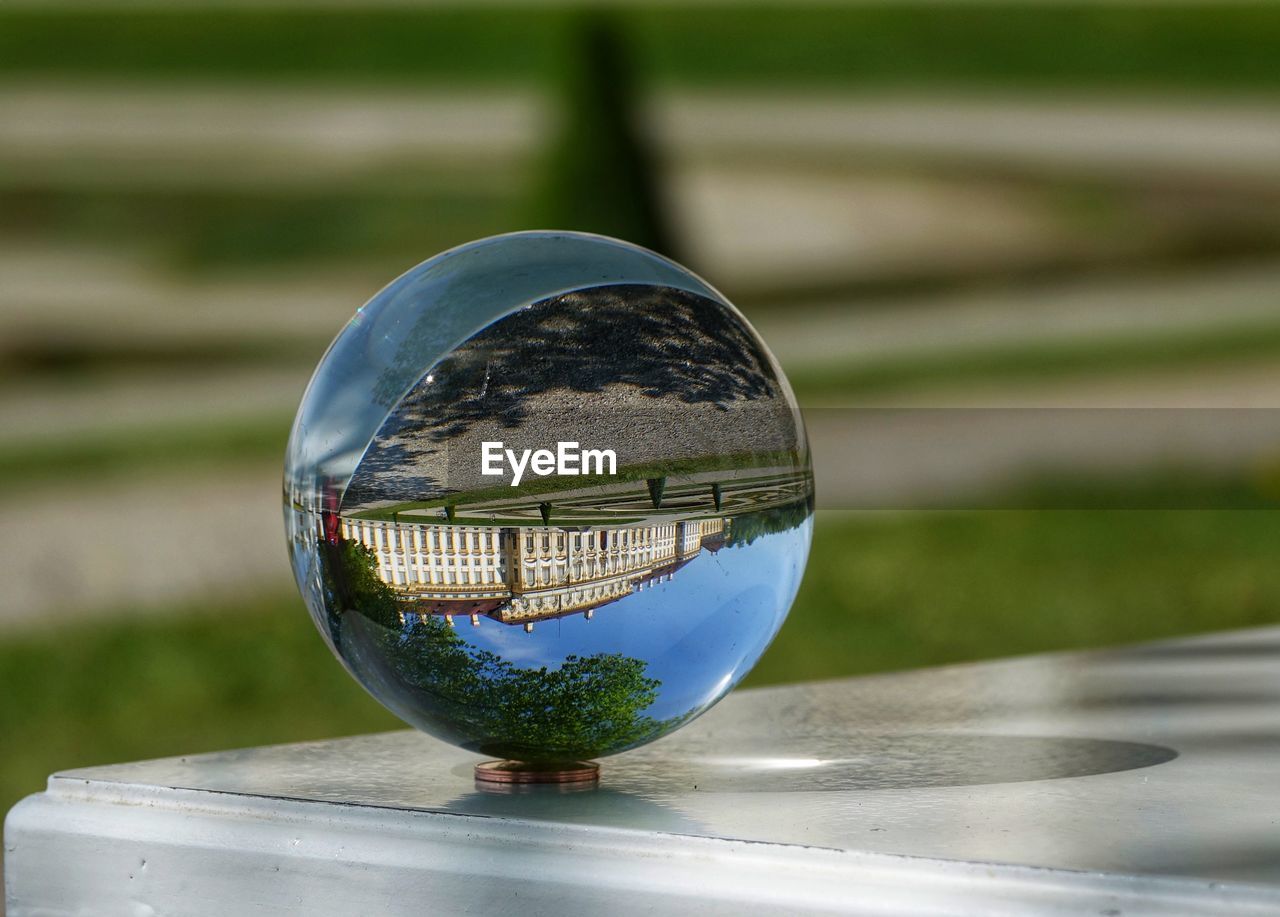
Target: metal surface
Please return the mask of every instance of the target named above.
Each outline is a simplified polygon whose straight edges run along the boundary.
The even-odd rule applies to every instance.
[[[426,893],[440,912],[562,914],[607,907],[611,911],[938,913],[1280,913],[1280,629],[1266,629],[1089,654],[1064,654],[736,693],[704,717],[662,742],[606,760],[598,788],[575,792],[549,786],[507,795],[478,792],[472,780],[477,758],[411,731],[71,771],[51,778],[48,792],[21,802],[5,823],[10,915],[42,913],[272,913],[419,912]]]

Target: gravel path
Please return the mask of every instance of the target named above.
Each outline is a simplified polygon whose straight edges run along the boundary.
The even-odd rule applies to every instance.
[[[23,160],[71,170],[76,150],[100,155],[103,168],[143,173],[159,162],[186,162],[192,180],[215,181],[220,165],[230,168],[249,162],[280,166],[266,178],[290,180],[328,176],[334,171],[384,163],[388,157],[526,156],[538,140],[544,102],[535,93],[468,89],[464,92],[357,90],[333,86],[297,88],[109,85],[69,87],[26,82],[0,87],[0,160]],[[682,91],[657,94],[651,107],[655,128],[669,144],[697,153],[799,152],[806,157],[881,151],[1092,170],[1194,171],[1274,179],[1280,175],[1280,112],[1267,102],[1128,96],[971,94],[947,96],[901,92],[848,94]],[[240,182],[260,178],[252,171],[240,174]]]
[[[0,628],[22,626],[49,627],[69,616],[145,613],[184,602],[222,602],[261,595],[267,589],[290,589],[280,506],[280,470],[274,466],[217,476],[174,473],[109,482],[82,481],[57,488],[32,489],[0,500]]]
[[[841,303],[804,311],[802,321],[794,314],[762,316],[755,324],[785,367],[851,366],[898,357],[942,357],[975,349],[1024,345],[1078,343],[1085,347],[1118,337],[1186,335],[1217,328],[1280,323],[1280,264],[1267,261],[1249,265],[1101,281],[1095,279],[1031,291],[989,291],[849,306]]]

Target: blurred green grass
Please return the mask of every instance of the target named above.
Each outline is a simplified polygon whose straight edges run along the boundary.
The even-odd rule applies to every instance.
[[[819,514],[812,558],[798,600],[780,635],[745,684],[755,686],[1034,652],[1078,648],[1274,622],[1280,615],[1280,529],[1271,510],[1033,510]],[[159,617],[105,616],[52,624],[45,632],[0,641],[0,733],[6,737],[6,753],[0,760],[0,808],[41,787],[48,772],[71,767],[398,728],[399,723],[356,686],[327,651],[295,594],[225,605],[173,607]]]
[[[897,5],[880,2],[850,7],[758,4],[734,9],[657,6],[620,12],[637,39],[640,62],[657,80],[700,84],[926,86],[1102,87],[1273,90],[1280,86],[1274,51],[1280,39],[1280,8],[1266,3],[1225,3],[1165,6],[1139,3]],[[462,77],[480,83],[521,83],[555,71],[566,13],[562,8],[509,7],[405,9],[169,9],[97,10],[86,8],[0,10],[0,73],[65,77],[182,77],[238,80],[297,79],[355,82],[442,82]]]
[[[337,258],[346,263],[369,263],[396,272],[422,259],[424,252],[443,250],[469,240],[502,231],[516,211],[516,196],[505,182],[465,175],[465,169],[452,167],[443,178],[412,174],[384,177],[377,186],[368,180],[306,189],[267,186],[242,189],[133,187],[79,188],[36,180],[0,190],[0,236],[16,240],[47,238],[63,245],[108,245],[125,240],[171,270],[186,274],[283,264],[294,270],[308,262],[320,264]]]
[[[116,476],[130,477],[179,468],[190,473],[228,470],[242,464],[256,468],[283,455],[290,427],[290,418],[270,416],[209,424],[193,422],[81,435],[72,442],[53,440],[15,446],[0,446],[0,494],[13,493],[36,485],[89,478],[98,483]]]
[[[1280,527],[1272,510],[1164,510],[1074,509],[1070,510],[1006,510],[867,513],[860,517],[821,514],[806,579],[786,626],[746,683],[755,685],[824,678],[1043,651],[1087,648],[1209,630],[1265,624],[1280,620],[1280,570],[1271,561],[1280,545]]]
[[[1247,366],[1251,364],[1273,365],[1280,352],[1280,324],[1264,320],[1255,322],[1225,323],[1209,328],[1110,335],[1103,339],[1067,340],[984,346],[941,354],[886,355],[852,365],[832,364],[802,367],[788,377],[801,398],[880,395],[944,386],[972,384],[1005,384],[1077,378],[1099,379],[1111,374],[1159,370],[1192,370]]]

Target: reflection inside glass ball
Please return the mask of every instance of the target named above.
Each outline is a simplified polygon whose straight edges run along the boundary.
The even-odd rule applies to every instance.
[[[551,296],[507,313],[442,353],[423,360],[417,380],[392,405],[346,481],[306,466],[286,468],[287,512],[296,574],[315,618],[350,671],[380,701],[416,727],[471,750],[522,761],[565,761],[611,754],[655,739],[707,709],[747,673],[779,629],[799,583],[809,545],[813,494],[807,444],[793,399],[771,355],[733,308],[707,295],[654,283],[608,283]]]

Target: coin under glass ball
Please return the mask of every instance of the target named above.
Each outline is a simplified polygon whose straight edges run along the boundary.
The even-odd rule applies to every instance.
[[[414,268],[378,293],[339,334],[315,370],[292,429],[285,467],[285,517],[293,570],[313,619],[344,666],[379,701],[414,727],[471,751],[533,764],[591,759],[650,742],[709,709],[749,671],[780,628],[800,582],[811,538],[813,488],[808,446],[794,397],[770,352],[736,309],[698,277],[663,257],[617,240],[583,234],[540,232],[498,236],[451,250]]]

